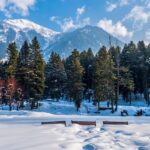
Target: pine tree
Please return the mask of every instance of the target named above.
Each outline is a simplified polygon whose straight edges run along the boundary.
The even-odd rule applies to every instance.
[[[7,63],[2,61],[0,61],[0,79],[4,79],[2,80],[6,79],[6,69]]]
[[[145,95],[145,98],[147,102],[148,106],[150,106],[150,99],[149,95],[150,83],[150,75],[149,77],[150,71],[150,43],[147,47],[146,52],[145,56],[146,55],[145,61],[145,65],[147,68],[147,76],[148,74],[147,79],[147,88],[144,95]]]
[[[121,90],[124,100],[126,100],[126,102],[130,102],[130,105],[132,100],[131,93],[133,93],[134,89],[134,83],[132,75],[129,69],[124,67],[121,67],[120,74],[121,78],[120,79],[120,84]]]
[[[31,54],[31,50],[27,41],[25,41],[22,46],[19,53],[19,59],[18,57],[17,67],[16,78],[19,85],[21,85],[22,89],[23,87],[24,93],[24,97],[25,99],[29,99],[30,98],[29,91],[30,87],[29,86],[31,80],[30,77],[30,73],[31,75],[33,71],[32,70]]]
[[[145,94],[144,95],[144,97],[148,104],[150,100],[149,99],[149,94],[148,89],[150,86],[149,77],[150,69],[150,65],[147,60],[149,59],[150,55],[150,53],[148,47],[147,48],[144,42],[145,41],[139,41],[137,45],[138,60],[139,74],[139,78],[141,82],[139,83],[141,83],[140,88],[141,86],[141,93]]]
[[[102,101],[111,100],[112,107],[112,111],[114,111],[113,105],[114,106],[115,88],[114,84],[115,79],[114,68],[114,64],[112,60],[110,55],[109,54],[106,49],[107,48],[103,46],[99,51],[96,56],[95,64],[94,75],[94,96],[96,101],[97,99],[98,105],[98,112],[100,109],[100,102]]]
[[[80,56],[80,60],[82,67],[83,65],[84,71],[83,78],[83,82],[85,85],[85,90],[84,95],[89,99],[89,103],[92,95],[93,76],[94,62],[94,55],[91,49],[89,47],[88,51],[85,51],[81,52]]]
[[[120,47],[116,47],[115,49],[115,47],[111,47],[109,50],[110,55],[115,65],[115,67],[114,65],[116,72],[115,70],[116,81],[115,86],[116,84],[115,91],[115,96],[116,94],[115,98],[116,96],[115,100],[115,104],[116,108],[115,106],[115,111],[117,111],[118,105],[119,94],[120,82]]]
[[[30,46],[31,50],[31,67],[30,80],[31,78],[30,85],[29,84],[30,88],[30,89],[29,93],[31,98],[33,98],[33,105],[34,103],[34,102],[42,98],[43,96],[44,89],[45,87],[44,82],[45,84],[45,79],[44,75],[45,65],[42,54],[41,55],[41,51],[39,43],[36,37],[34,37],[32,41]]]
[[[75,49],[69,57],[68,59],[67,57],[65,68],[66,68],[67,78],[67,97],[68,97],[74,101],[77,109],[78,112],[80,107],[80,106],[82,98],[83,98],[83,94],[84,86],[82,82],[83,72],[84,70],[80,63],[80,56],[79,52]]]
[[[7,49],[8,55],[8,64],[6,68],[7,79],[8,78],[14,78],[16,73],[16,68],[18,56],[18,51],[17,50],[16,43],[14,42],[9,44]]]
[[[45,72],[46,80],[46,88],[47,86],[45,94],[48,96],[49,96],[53,99],[57,99],[57,102],[63,94],[64,94],[66,78],[67,77],[66,74],[64,67],[64,66],[63,62],[62,62],[60,57],[58,53],[52,52],[49,60],[46,66]]]
[[[138,70],[137,65],[138,60],[137,59],[137,51],[136,46],[132,41],[127,45],[126,43],[121,54],[121,72],[120,70],[121,78],[121,93],[122,93],[124,98],[126,101],[130,101],[131,104],[131,92],[134,92],[139,91],[138,88],[138,84],[135,89],[134,87],[136,86],[134,86],[136,81],[138,80],[137,75]]]
[[[139,41],[137,45],[137,56],[138,66],[136,66],[136,70],[137,69],[139,70],[138,75],[139,75],[138,78],[140,82],[140,88],[139,86],[140,92],[140,93],[144,93],[145,89],[147,89],[147,84],[148,72],[148,68],[146,64],[146,56],[147,58],[146,54],[147,56],[146,51],[146,47],[144,42],[143,41]]]
[[[147,72],[148,74],[147,66],[145,62],[146,62],[146,56],[148,53],[146,55],[146,47],[143,41],[139,41],[136,48],[136,45],[131,41],[128,45],[126,44],[122,52],[121,57],[121,65],[127,69],[130,73],[129,77],[130,76],[133,76],[130,78],[133,78],[135,87],[134,89],[134,93],[143,93],[145,90],[146,85],[147,81]]]

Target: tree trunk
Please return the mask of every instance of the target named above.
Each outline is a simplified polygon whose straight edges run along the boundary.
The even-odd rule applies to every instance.
[[[114,113],[114,101],[112,99],[111,102],[112,113]]]
[[[120,82],[119,84],[120,69],[120,65],[119,54],[117,57],[117,61],[116,59],[117,63],[117,86],[116,99],[116,104],[115,111],[117,111],[118,107],[119,91]]]
[[[129,96],[130,104],[131,105],[132,98],[131,97],[131,92],[129,92]]]
[[[89,95],[88,100],[89,98],[89,104],[91,101],[91,97]]]
[[[98,99],[98,112],[100,109],[100,101]]]

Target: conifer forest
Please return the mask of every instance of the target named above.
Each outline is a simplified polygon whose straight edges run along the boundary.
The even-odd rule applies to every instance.
[[[32,109],[37,106],[37,101],[48,98],[58,101],[62,98],[74,102],[77,111],[79,110],[82,100],[85,99],[92,102],[97,106],[97,110],[100,110],[101,102],[107,101],[110,104],[112,113],[117,110],[119,96],[122,96],[123,100],[131,104],[137,97],[138,94],[142,94],[148,106],[150,105],[150,100],[149,96],[150,88],[150,45],[145,45],[144,41],[139,41],[136,45],[132,40],[130,43],[126,44],[122,48],[118,46],[110,46],[109,48],[104,46],[100,47],[98,52],[94,54],[92,49],[90,48],[80,53],[77,49],[72,50],[72,52],[67,58],[63,58],[55,52],[52,51],[47,62],[45,61],[41,52],[41,48],[37,38],[35,36],[31,42],[24,41],[20,49],[18,49],[15,42],[9,43],[7,50],[8,60],[0,62],[0,81],[5,83],[0,92],[0,99],[2,104],[19,103],[19,106],[23,105],[23,101],[29,101]],[[14,85],[8,84],[9,81],[15,81]]]

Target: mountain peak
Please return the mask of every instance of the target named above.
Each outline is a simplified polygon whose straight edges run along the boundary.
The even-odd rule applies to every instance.
[[[54,31],[45,27],[39,25],[31,21],[24,19],[4,19],[6,20],[2,21],[6,28],[12,28],[17,32],[22,30],[26,30],[26,31],[30,30],[34,30],[38,33],[42,33],[46,37],[52,36],[58,34],[59,32]]]

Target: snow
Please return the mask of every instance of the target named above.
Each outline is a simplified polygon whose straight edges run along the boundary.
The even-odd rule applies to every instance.
[[[84,100],[81,105],[79,112],[78,113],[75,107],[74,102],[70,102],[66,100],[55,101],[49,100],[43,100],[39,102],[40,107],[39,108],[33,111],[27,111],[26,109],[29,109],[28,103],[25,103],[26,105],[25,110],[16,111],[15,105],[14,107],[13,105],[14,110],[13,111],[9,111],[9,106],[3,106],[5,105],[0,106],[0,118],[8,115],[9,117],[12,116],[17,116],[17,117],[25,114],[29,116],[33,116],[35,114],[39,117],[41,114],[47,117],[50,116],[64,116],[68,115],[68,116],[72,115],[79,116],[99,116],[121,116],[121,111],[123,110],[127,110],[129,117],[134,117],[137,111],[142,109],[145,113],[144,112],[143,116],[150,116],[150,107],[147,107],[146,103],[142,101],[137,101],[132,103],[134,104],[130,105],[128,103],[120,102],[119,103],[118,109],[115,113],[111,113],[111,109],[106,110],[102,110],[99,112],[97,112],[97,106],[93,105],[93,103]],[[107,102],[101,102],[101,107],[107,107]],[[141,104],[141,108],[140,106]]]
[[[143,124],[141,125],[135,124],[127,126],[106,126],[101,127],[85,126],[85,127],[77,125],[66,127],[63,125],[56,125],[22,124],[0,124],[0,134],[1,132],[0,141],[0,149],[3,150],[60,150],[127,150],[125,149],[132,150],[149,150],[150,144],[150,135],[149,124]]]
[[[30,30],[34,30],[38,33],[42,34],[43,36],[48,37],[54,36],[55,35],[60,33],[58,32],[56,32],[52,30],[45,27],[43,27],[35,23],[25,19],[5,19],[3,22],[5,28],[10,29],[8,28],[12,28],[17,32],[18,32],[22,30],[28,30],[26,31]]]
[[[40,111],[48,113],[60,115],[60,114],[67,115],[77,115],[75,114],[81,115],[88,116],[86,115],[97,116],[120,116],[122,110],[124,110],[124,109],[128,111],[129,116],[134,116],[137,111],[141,109],[144,111],[145,111],[145,115],[150,115],[150,107],[146,107],[148,106],[142,101],[133,102],[132,106],[126,103],[126,104],[122,102],[121,101],[118,107],[118,111],[112,114],[110,110],[101,111],[100,113],[97,113],[97,106],[94,106],[92,103],[92,102],[83,101],[79,112],[77,112],[73,102],[69,102],[64,100],[62,100],[59,102],[45,101],[41,102],[41,107],[36,111]],[[107,107],[107,102],[102,102],[101,105],[101,107]],[[89,112],[88,114],[87,112],[87,108]]]
[[[74,103],[63,100],[59,102],[55,102],[50,100],[43,100],[39,109],[31,111],[27,110],[21,110],[19,111],[15,110],[9,111],[7,106],[3,106],[3,110],[0,110],[0,150],[64,150],[127,150],[149,150],[150,144],[150,132],[149,128],[150,122],[150,118],[147,116],[136,117],[132,115],[139,109],[138,104],[143,103],[142,109],[145,109],[146,113],[150,113],[150,108],[146,106],[143,102],[134,102],[134,106],[124,106],[122,102],[120,103],[119,110],[115,114],[111,114],[110,110],[105,111],[101,111],[101,114],[93,113],[97,106],[93,106],[91,103],[84,101],[80,110],[80,112],[77,112],[74,106]],[[90,126],[72,125],[70,120],[92,121],[96,121],[96,126]],[[105,121],[128,121],[129,125],[103,125],[102,122]],[[58,125],[42,125],[40,124],[45,121],[66,121],[67,126],[62,124]],[[129,116],[125,117],[120,116],[120,109],[127,109],[129,113]],[[87,106],[91,109],[91,113],[87,113],[85,108]],[[102,103],[102,107],[106,105],[106,103]]]

